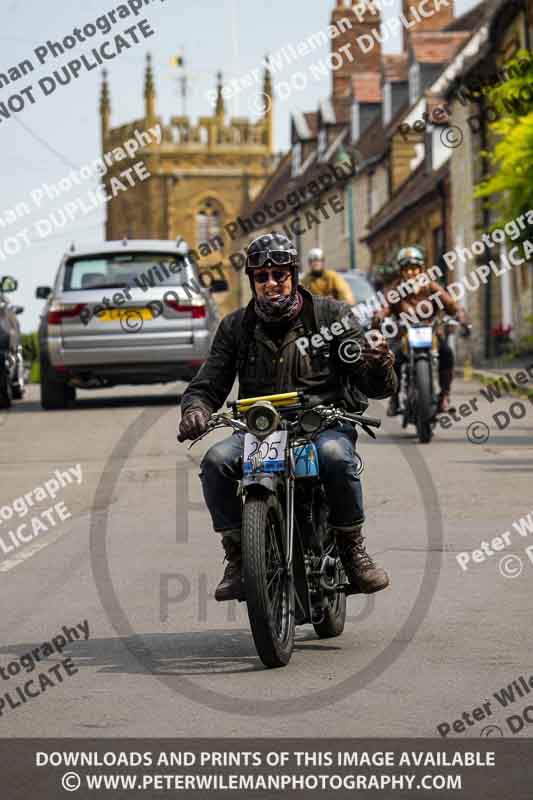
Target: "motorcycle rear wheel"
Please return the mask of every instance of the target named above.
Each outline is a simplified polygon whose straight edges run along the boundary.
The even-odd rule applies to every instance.
[[[244,505],[241,541],[242,551],[242,570],[249,620],[256,649],[261,660],[267,667],[274,668],[285,666],[290,660],[294,645],[295,618],[294,607],[294,583],[291,575],[287,575],[284,565],[283,543],[284,517],[279,501],[273,494],[248,495]]]

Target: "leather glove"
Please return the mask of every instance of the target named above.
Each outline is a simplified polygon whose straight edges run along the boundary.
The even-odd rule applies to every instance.
[[[363,356],[364,362],[369,369],[389,369],[394,365],[395,359],[395,355],[390,349],[386,341],[384,340],[371,347],[365,347],[363,351]]]
[[[196,406],[188,410],[182,418],[179,426],[179,430],[177,438],[179,442],[183,442],[189,439],[193,440],[202,435],[207,429],[207,424],[211,414],[204,406]]]

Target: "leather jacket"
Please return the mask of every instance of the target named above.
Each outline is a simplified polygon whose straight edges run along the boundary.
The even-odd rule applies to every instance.
[[[239,398],[260,396],[302,389],[313,395],[342,395],[345,379],[350,378],[364,405],[367,397],[381,398],[390,396],[396,389],[396,378],[393,368],[367,367],[361,359],[352,365],[339,358],[339,344],[349,338],[364,347],[366,342],[361,328],[349,306],[329,298],[317,297],[299,285],[304,304],[300,314],[278,343],[272,340],[267,327],[255,314],[253,298],[247,306],[229,314],[221,321],[214,338],[209,357],[185,391],[181,401],[182,414],[192,407],[203,406],[213,413],[221,407],[231,391],[236,376],[239,382]],[[323,345],[312,346],[310,338],[326,326],[330,338],[323,336]],[[332,335],[328,328],[343,319],[341,335]],[[301,342],[307,336],[308,348]]]

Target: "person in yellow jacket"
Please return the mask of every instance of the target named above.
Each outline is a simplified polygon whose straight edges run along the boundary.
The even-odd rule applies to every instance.
[[[351,305],[355,305],[355,299],[349,286],[339,273],[333,270],[325,270],[324,252],[319,248],[314,248],[310,250],[308,257],[309,270],[305,275],[301,284],[313,294],[323,296],[329,296],[336,300],[345,302]]]

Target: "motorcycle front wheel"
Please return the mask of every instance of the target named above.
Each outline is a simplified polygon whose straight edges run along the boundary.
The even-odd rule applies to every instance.
[[[242,572],[249,620],[257,653],[265,666],[272,668],[284,666],[289,662],[293,651],[295,623],[294,606],[294,586],[292,575],[287,574],[284,555],[284,515],[278,499],[272,493],[248,495],[244,504],[242,534]]]
[[[416,371],[415,375],[416,385],[416,424],[418,436],[421,443],[430,443],[433,434],[432,415],[432,393],[431,370],[429,363],[424,360],[418,360],[415,366]]]

